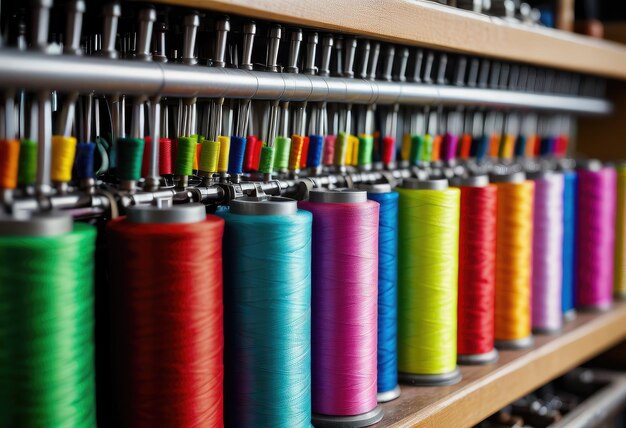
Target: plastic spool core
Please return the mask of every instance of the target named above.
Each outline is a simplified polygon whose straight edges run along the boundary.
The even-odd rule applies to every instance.
[[[169,224],[192,223],[197,223],[206,220],[206,211],[204,205],[197,203],[192,204],[176,205],[170,207],[162,208],[150,205],[142,205],[129,207],[127,213],[128,222],[144,224]]]
[[[384,184],[360,184],[357,186],[358,190],[362,190],[367,192],[370,193],[388,193],[392,191],[392,188],[390,184],[382,183]]]
[[[512,172],[514,173],[502,174],[492,174],[490,177],[490,181],[494,183],[522,183],[526,178],[526,174],[523,172]]]
[[[309,193],[309,199],[311,202],[326,203],[363,203],[367,202],[367,192],[363,190],[350,189],[346,188],[342,188],[338,189],[312,189]]]
[[[454,184],[455,186],[470,187],[486,187],[489,183],[489,177],[486,175],[476,175],[478,176],[473,176],[455,179]]]
[[[399,385],[396,385],[396,387],[388,391],[382,392],[378,392],[377,395],[377,400],[379,403],[383,403],[391,401],[396,399],[397,398],[401,395],[401,390]]]
[[[20,213],[14,216],[0,216],[0,235],[5,236],[54,236],[71,233],[73,229],[73,220],[71,216],[65,213],[52,211],[47,213]]]
[[[448,189],[448,180],[444,179],[437,179],[421,180],[414,178],[407,178],[402,180],[401,187],[408,189],[427,190],[444,190]]]
[[[284,197],[271,196],[271,197],[262,198],[245,197],[234,199],[230,204],[230,210],[232,214],[249,215],[291,215],[297,213],[297,201]]]
[[[534,344],[534,339],[532,335],[525,338],[512,340],[495,340],[495,346],[500,349],[509,350],[513,350],[524,349],[530,347]]]
[[[352,428],[356,428],[365,427],[376,424],[382,420],[384,415],[382,408],[380,406],[376,406],[373,410],[360,415],[350,416],[339,416],[325,415],[313,413],[312,418],[313,425],[317,428],[335,428],[339,427]]]

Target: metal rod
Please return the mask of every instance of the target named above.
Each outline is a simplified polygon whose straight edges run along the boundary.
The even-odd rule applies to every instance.
[[[285,73],[270,73],[227,68],[190,67],[179,64],[166,64],[124,60],[116,61],[93,57],[72,57],[6,49],[0,49],[0,85],[5,88],[18,87],[33,91],[54,89],[61,92],[73,92],[124,93],[130,95],[223,98],[295,101],[323,101],[339,103],[370,104],[416,104],[469,105],[481,107],[514,108],[559,111],[580,114],[610,114],[613,110],[613,104],[607,100],[598,98],[542,94],[515,91],[473,88],[442,85],[375,81]]]

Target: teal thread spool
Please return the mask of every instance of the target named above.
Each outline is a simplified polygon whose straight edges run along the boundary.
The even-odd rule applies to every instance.
[[[225,417],[227,426],[256,427],[311,427],[311,421],[311,239],[312,215],[305,211],[298,211],[296,202],[286,198],[273,197],[260,200],[243,198],[232,201],[230,211],[221,210],[216,213],[225,219],[224,254],[237,254],[237,257],[224,257],[225,362]]]

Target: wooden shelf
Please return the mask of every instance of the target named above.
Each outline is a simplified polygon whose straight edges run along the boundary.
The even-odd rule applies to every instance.
[[[404,0],[366,1],[350,0],[154,0],[161,3],[198,8],[323,29],[336,32],[345,32],[405,44],[414,45],[535,64],[626,80],[626,47],[620,44],[556,30],[543,28],[534,28],[426,1]]]
[[[511,402],[606,350],[626,338],[626,302],[619,302],[612,310],[605,313],[580,313],[575,320],[569,322],[560,334],[552,336],[535,336],[535,345],[532,349],[520,351],[501,351],[499,363],[487,366],[465,366],[461,368],[463,379],[459,384],[445,387],[414,387],[401,385],[402,393],[398,399],[382,406],[385,413],[384,420],[375,427],[401,427],[416,426],[449,427],[466,427],[477,423]]]

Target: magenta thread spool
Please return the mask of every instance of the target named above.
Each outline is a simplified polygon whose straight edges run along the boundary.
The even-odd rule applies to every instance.
[[[616,208],[616,172],[614,168],[604,167],[598,160],[593,160],[583,163],[578,171],[578,206],[576,302],[577,307],[584,309],[603,310],[609,309],[612,303],[614,270],[613,272],[615,233],[614,229]]]
[[[312,398],[313,424],[317,427],[362,427],[371,425],[383,419],[383,412],[377,403],[377,324],[379,203],[367,200],[366,191],[343,189],[333,190],[315,189],[309,193],[309,201],[300,202],[300,207],[313,213],[312,278]]]
[[[564,179],[563,174],[546,170],[528,174],[535,183],[533,219],[533,252],[532,275],[532,328],[534,333],[547,334],[558,332],[562,327],[563,322],[562,309],[562,281],[563,227],[563,201]]]

